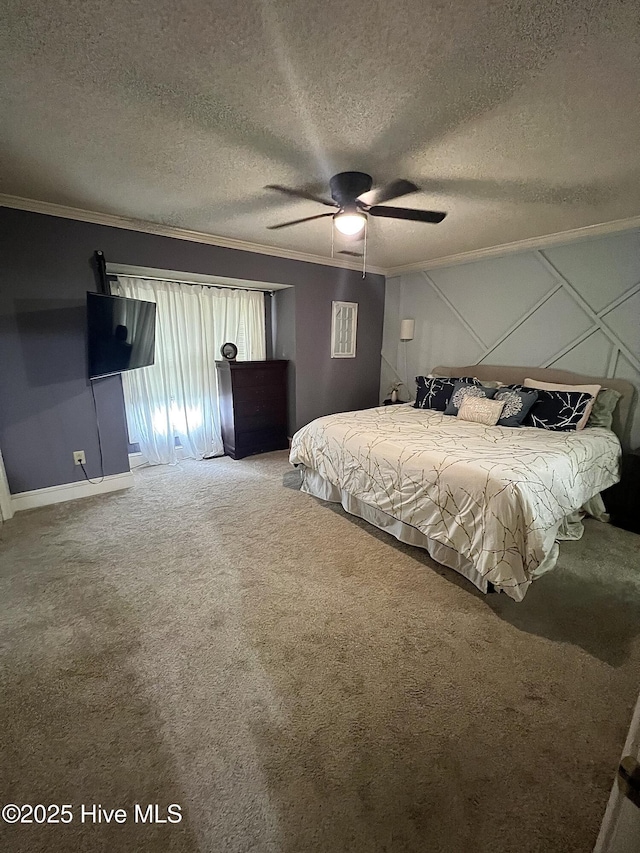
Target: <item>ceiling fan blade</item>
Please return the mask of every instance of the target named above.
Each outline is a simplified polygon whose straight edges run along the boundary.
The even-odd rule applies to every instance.
[[[361,253],[345,250],[339,250],[339,252],[338,253],[350,256],[359,258],[363,257],[363,254]]]
[[[335,215],[332,213],[326,213],[308,217],[306,217],[283,223],[266,227],[270,230],[275,230],[310,221],[316,220],[322,218],[328,217],[332,217]]]
[[[410,181],[403,179],[399,179],[382,187],[376,188],[360,195],[357,199],[367,205],[377,205],[414,192],[418,191],[419,187]]]
[[[317,202],[327,206],[338,207],[337,203],[333,201],[325,199],[312,193],[301,190],[285,187],[281,185],[267,185],[264,189],[271,189],[293,197]]]
[[[440,212],[424,210],[400,208],[384,206],[375,206],[366,211],[373,216],[415,221],[438,224],[448,215],[444,212]]]

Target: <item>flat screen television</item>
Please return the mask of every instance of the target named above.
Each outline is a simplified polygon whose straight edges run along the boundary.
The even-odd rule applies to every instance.
[[[156,303],[123,297],[87,292],[88,356],[89,379],[95,379],[154,364]]]

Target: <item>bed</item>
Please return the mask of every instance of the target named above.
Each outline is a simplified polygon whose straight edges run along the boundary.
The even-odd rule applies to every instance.
[[[340,502],[347,511],[394,535],[398,540],[427,549],[434,560],[461,573],[483,592],[501,591],[520,602],[534,579],[555,566],[558,556],[558,539],[577,538],[582,534],[581,509],[604,519],[600,492],[617,482],[621,447],[627,443],[635,388],[624,380],[598,379],[558,370],[478,365],[434,368],[434,373],[445,376],[474,376],[482,381],[499,380],[506,384],[523,382],[525,378],[572,384],[595,383],[618,390],[622,395],[614,416],[613,429],[590,428],[576,432],[557,432],[531,427],[510,428],[466,422],[437,411],[414,408],[411,404],[382,407],[321,417],[299,430],[292,439],[290,461],[302,470],[302,491],[328,501]]]

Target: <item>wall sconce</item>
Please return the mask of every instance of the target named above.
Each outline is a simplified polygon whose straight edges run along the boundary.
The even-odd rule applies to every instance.
[[[413,340],[414,336],[415,326],[415,319],[404,319],[401,321],[400,332],[400,341],[408,341]]]

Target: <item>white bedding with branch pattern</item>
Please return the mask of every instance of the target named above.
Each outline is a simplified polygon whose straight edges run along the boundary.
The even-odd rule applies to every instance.
[[[560,523],[598,493],[618,481],[620,445],[614,433],[601,427],[574,432],[555,432],[534,427],[510,428],[469,423],[439,412],[398,405],[332,415],[315,420],[294,434],[289,461],[315,471],[325,480],[359,500],[420,531],[430,539],[452,549],[470,561],[481,576],[518,601],[522,599],[536,571],[550,554]]]

